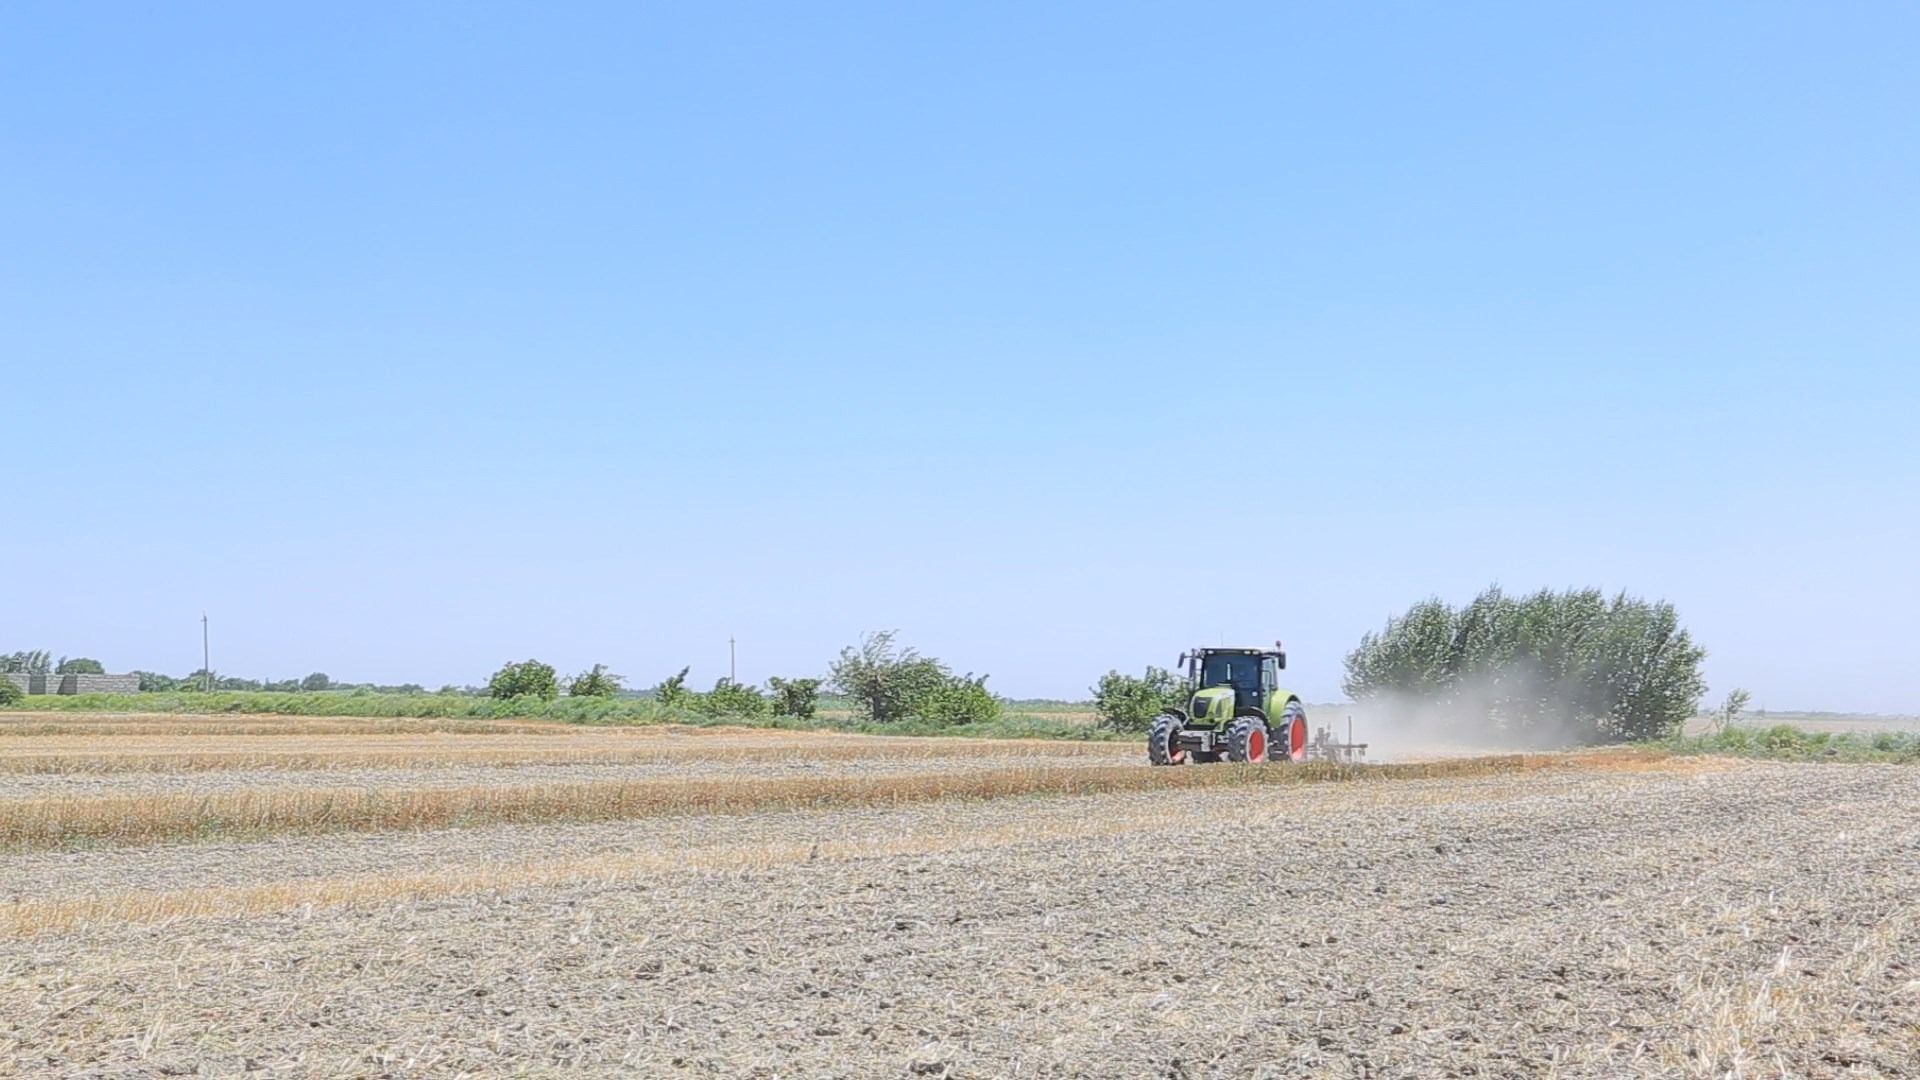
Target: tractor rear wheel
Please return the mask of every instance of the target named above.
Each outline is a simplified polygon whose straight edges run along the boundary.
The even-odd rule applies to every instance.
[[[1290,700],[1273,726],[1268,760],[1276,763],[1305,761],[1307,749],[1307,720],[1303,705],[1297,700]]]
[[[1153,721],[1148,734],[1148,756],[1150,764],[1157,766],[1186,764],[1188,752],[1179,746],[1178,741],[1184,726],[1178,717],[1171,715],[1161,715]]]
[[[1257,763],[1266,761],[1269,752],[1267,724],[1259,716],[1242,716],[1233,721],[1226,734],[1226,756],[1230,762]]]

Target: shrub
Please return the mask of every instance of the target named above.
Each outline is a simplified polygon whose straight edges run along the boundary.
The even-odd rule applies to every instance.
[[[772,676],[767,682],[771,695],[771,706],[773,715],[809,720],[815,717],[820,679],[806,678],[790,680]]]
[[[685,684],[690,668],[684,666],[678,673],[656,685],[652,692],[656,700],[662,707],[669,708],[685,707],[691,703],[694,693],[686,688]]]
[[[624,680],[622,676],[608,673],[604,665],[596,663],[590,671],[580,674],[570,681],[567,690],[568,697],[586,697],[609,698],[616,697],[622,687]]]
[[[989,724],[998,721],[1002,714],[1002,704],[985,686],[986,676],[976,678],[970,675],[959,677],[949,677],[914,703],[913,714],[930,723],[942,726],[955,726],[967,724]]]
[[[519,663],[509,663],[493,675],[489,684],[490,697],[505,700],[524,698],[552,700],[559,694],[555,668],[534,659]]]
[[[735,683],[731,679],[723,677],[716,684],[711,692],[699,696],[693,705],[697,710],[710,716],[762,717],[769,712],[769,702],[754,687]]]
[[[11,705],[20,703],[25,699],[25,692],[11,678],[0,677],[0,705]]]
[[[1185,683],[1165,669],[1149,666],[1141,679],[1111,671],[1102,677],[1093,691],[1095,708],[1103,725],[1117,732],[1138,732],[1147,730],[1156,717],[1170,708],[1179,708],[1185,695]]]
[[[1807,736],[1797,728],[1782,724],[1765,729],[1759,733],[1757,741],[1762,748],[1776,752],[1788,752],[1802,749]]]
[[[1346,659],[1345,691],[1356,700],[1388,699],[1434,711],[1455,726],[1485,728],[1460,734],[1516,737],[1530,741],[1587,743],[1672,737],[1696,711],[1705,688],[1699,668],[1705,654],[1681,627],[1671,603],[1651,603],[1622,593],[1609,600],[1597,589],[1540,592],[1512,598],[1494,586],[1457,611],[1436,598],[1416,604],[1377,633],[1368,633]]]

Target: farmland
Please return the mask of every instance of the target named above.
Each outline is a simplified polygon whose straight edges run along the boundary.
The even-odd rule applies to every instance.
[[[585,727],[524,720],[68,714],[0,716],[0,1075],[45,1076],[1201,1076],[1908,1076],[1920,1071],[1920,769],[1876,764],[1801,765],[1631,750],[1419,762],[1382,767],[1145,769],[1132,743],[890,738],[841,733],[677,727]]]

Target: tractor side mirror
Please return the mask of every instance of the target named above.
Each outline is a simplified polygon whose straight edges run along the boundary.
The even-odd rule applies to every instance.
[[[1187,664],[1189,659],[1188,654],[1183,652],[1179,657],[1176,663],[1176,668],[1184,668]]]
[[[1286,653],[1282,651],[1277,654],[1277,668],[1284,670],[1287,666]]]

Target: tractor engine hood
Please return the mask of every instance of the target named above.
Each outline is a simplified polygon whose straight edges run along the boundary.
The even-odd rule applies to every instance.
[[[1190,703],[1190,715],[1194,722],[1215,725],[1224,723],[1232,718],[1235,712],[1236,695],[1232,687],[1220,686],[1200,690],[1194,693]]]

